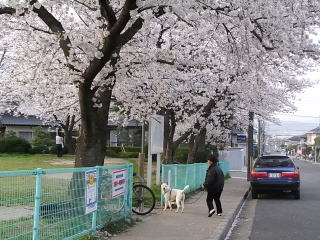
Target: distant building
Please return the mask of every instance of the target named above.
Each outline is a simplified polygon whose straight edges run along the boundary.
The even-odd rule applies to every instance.
[[[131,120],[122,125],[120,125],[111,120],[108,121],[107,132],[107,145],[110,146],[141,146],[142,134],[142,123],[135,120]]]
[[[247,148],[247,137],[248,139],[247,133],[244,132],[244,131],[237,129],[232,129],[230,138],[230,146],[233,147]],[[254,143],[257,143],[258,141],[258,137],[257,133],[258,133],[256,129],[254,129],[253,138]]]
[[[296,146],[295,151],[297,152],[292,152],[292,154],[296,153],[301,155],[305,155],[306,153],[306,146],[307,134],[303,134],[305,135],[300,135],[294,136],[290,138],[286,141],[286,146],[288,147],[292,146]]]
[[[318,127],[313,129],[307,132],[306,135],[307,136],[306,143],[307,145],[311,146],[315,144],[314,139],[320,136],[320,126]]]
[[[23,138],[28,141],[31,142],[34,137],[33,128],[41,126],[44,130],[52,133],[52,137],[54,137],[56,131],[56,127],[54,123],[49,123],[42,120],[34,116],[15,116],[9,113],[0,114],[0,138],[2,138],[7,134],[11,132],[15,133],[16,136]],[[142,132],[142,124],[135,120],[131,120],[122,125],[120,125],[109,119],[107,127],[107,146],[141,146]]]
[[[11,132],[15,133],[16,136],[23,138],[28,141],[31,142],[33,138],[33,128],[39,126],[43,127],[47,131],[50,126],[51,125],[47,123],[34,116],[15,116],[9,113],[4,113],[0,115],[0,138]]]

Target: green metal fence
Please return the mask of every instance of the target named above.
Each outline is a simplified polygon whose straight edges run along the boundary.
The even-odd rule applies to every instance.
[[[46,169],[39,169],[32,171],[12,171],[0,172],[0,240],[7,240],[12,239],[19,240],[48,240],[73,239],[88,234],[93,233],[98,229],[103,227],[107,222],[120,220],[131,214],[132,204],[132,164],[124,164],[126,165],[103,166],[88,168]]]
[[[192,164],[163,164],[162,167],[161,182],[168,182],[171,188],[183,189],[188,184],[191,192],[192,191],[199,189],[201,184],[203,184],[208,166],[208,163],[196,163]],[[219,162],[220,167],[224,173],[224,175],[228,174],[229,170],[229,166],[228,162]],[[161,203],[162,201],[162,195],[161,197]]]

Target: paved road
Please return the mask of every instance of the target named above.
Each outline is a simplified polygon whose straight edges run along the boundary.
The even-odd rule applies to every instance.
[[[237,225],[228,240],[242,240],[246,239],[255,240],[312,240],[320,239],[320,165],[315,165],[302,161],[297,161],[301,171],[301,200],[296,200],[289,195],[262,195],[258,200],[248,199],[238,219]]]

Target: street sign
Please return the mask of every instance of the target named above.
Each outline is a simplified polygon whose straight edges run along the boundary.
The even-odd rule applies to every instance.
[[[97,170],[95,169],[91,170],[89,170],[85,172],[85,214],[87,214],[97,210]]]
[[[150,120],[150,124],[151,142],[151,154],[159,154],[163,152],[164,131],[164,116],[160,115],[153,115]]]
[[[126,170],[124,169],[120,169],[122,170],[119,170],[112,172],[112,198],[115,198],[125,194],[126,186]]]

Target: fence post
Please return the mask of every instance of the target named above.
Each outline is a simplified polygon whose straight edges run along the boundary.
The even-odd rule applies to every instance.
[[[156,185],[160,185],[160,176],[161,160],[161,154],[157,154],[157,158],[156,171]]]
[[[186,165],[186,171],[184,184],[186,187],[189,175],[189,166],[193,166],[191,165]]]
[[[35,170],[36,178],[35,194],[34,203],[34,209],[33,228],[33,240],[39,240],[39,235],[40,217],[40,213],[41,197],[42,179],[43,170],[41,168],[37,168],[36,172]]]
[[[99,201],[98,195],[99,197],[99,192],[100,176],[100,166],[96,166],[96,174],[97,172],[96,179],[97,179],[96,182],[96,192],[97,210],[95,210],[92,214],[92,227],[93,235],[97,234],[96,233],[97,225],[97,216],[99,204],[97,203],[99,203],[98,199]]]
[[[129,203],[129,208],[131,212],[132,207],[132,203],[133,187],[133,164],[129,164],[128,169],[130,173],[130,175],[128,177],[128,186],[126,191],[128,191],[127,194],[127,200]]]
[[[161,182],[165,181],[164,180],[164,164],[162,164],[161,167]],[[162,192],[160,192],[160,205],[163,206],[163,199]]]
[[[175,184],[174,188],[177,188],[177,170],[178,166],[176,164],[175,167],[174,179],[175,178],[174,180]]]
[[[194,183],[195,189],[198,189],[199,188],[197,178],[197,170],[198,166],[199,165],[195,164],[193,169],[194,175]]]

